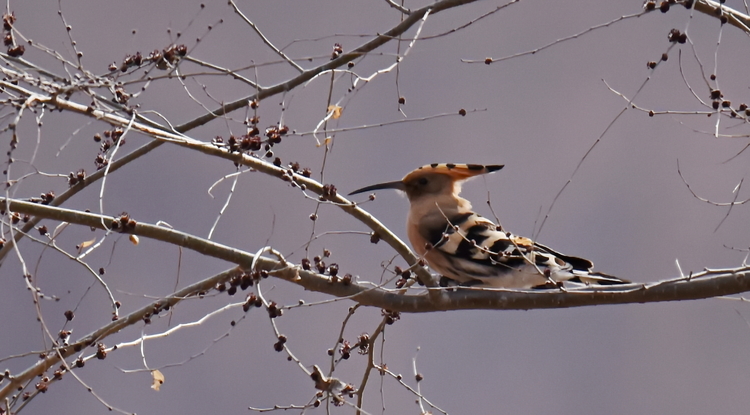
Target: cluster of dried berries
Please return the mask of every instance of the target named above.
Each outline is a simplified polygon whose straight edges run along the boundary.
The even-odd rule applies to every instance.
[[[98,154],[95,159],[95,163],[97,170],[103,168],[108,164],[109,160],[104,155],[100,154]]]
[[[71,334],[71,330],[60,330],[58,334],[58,338],[62,341],[63,345],[67,346],[68,345],[68,341]]]
[[[723,101],[723,95],[719,89],[713,89],[710,93],[710,97],[712,100],[712,107],[717,110],[720,106],[725,108],[731,106],[731,101]]]
[[[710,97],[712,100],[712,108],[717,110],[721,107],[722,108],[727,108],[731,109],[731,117],[735,117],[739,114],[737,111],[731,108],[731,101],[723,99],[724,95],[719,89],[713,89],[710,93]],[[738,108],[739,111],[744,113],[745,116],[750,116],[750,111],[747,105],[743,103]],[[715,80],[715,76],[712,74],[712,80]]]
[[[311,269],[310,260],[307,258],[303,258],[301,261],[301,267],[306,271],[312,270]]]
[[[339,353],[341,354],[341,358],[345,360],[349,359],[352,347],[352,346],[349,341],[345,340],[344,339],[341,343],[342,345],[339,349]]]
[[[382,311],[381,309],[381,315],[385,318],[386,324],[391,325],[396,321],[400,319],[400,312],[383,309]]]
[[[55,194],[53,191],[49,191],[49,192],[41,194],[40,196],[40,200],[41,204],[45,205],[49,205],[55,198]]]
[[[126,143],[122,137],[125,131],[121,128],[116,128],[112,130],[105,130],[102,134],[96,133],[93,138],[95,142],[100,143],[100,150],[95,159],[95,163],[97,170],[106,167],[109,162],[107,155],[107,153],[114,145],[121,146]],[[103,134],[104,138],[101,138]]]
[[[254,281],[258,280],[261,278],[267,278],[268,274],[264,269],[263,271],[256,271],[251,274],[241,273],[232,276],[229,281],[229,288],[227,289],[225,283],[218,284],[215,288],[220,292],[226,291],[230,295],[236,294],[238,286],[243,291],[253,286]]]
[[[374,244],[377,244],[380,240],[381,239],[379,234],[377,232],[373,231],[370,236],[370,242]]]
[[[323,274],[328,273],[331,277],[331,282],[338,282],[340,278],[338,277],[339,267],[337,263],[333,263],[328,266],[326,264],[320,256],[315,256],[312,263],[315,267],[318,273]],[[304,270],[311,270],[311,261],[307,258],[303,258],[301,261],[301,265]],[[324,258],[330,257],[331,253],[329,249],[324,249],[323,254]],[[341,280],[349,280],[346,282],[350,283],[352,278],[351,274],[346,274]]]
[[[144,313],[142,319],[145,324],[151,324],[151,316],[159,314],[160,311],[169,309],[169,304],[163,304],[160,302],[156,302],[151,311]],[[118,300],[115,304],[118,309],[119,309],[121,305]],[[113,320],[117,319],[117,315],[113,315]],[[104,270],[100,269],[100,273]],[[117,348],[114,346],[113,350]]]
[[[97,350],[96,355],[97,359],[101,360],[105,359],[107,355],[106,346],[102,343],[98,343],[97,346]]]
[[[11,221],[13,225],[17,224],[21,221],[21,217],[19,213],[17,212],[12,212],[11,215]],[[23,218],[24,218],[24,222],[28,222],[29,216],[28,214],[25,214]]]
[[[326,265],[325,263],[320,256],[315,256],[313,259],[314,265],[318,273],[323,274],[326,272]],[[336,265],[336,269],[335,272],[339,271],[338,270]]]
[[[396,283],[396,288],[401,288],[405,286],[412,277],[412,275],[411,271],[407,270],[403,271],[400,267],[396,266],[394,269],[395,274],[400,276]]]
[[[681,4],[688,9],[692,8],[693,4],[693,0],[664,0],[659,3],[658,7],[661,12],[665,13],[669,10],[671,5],[677,4]],[[644,9],[648,11],[656,10],[657,6],[656,1],[649,0],[644,3]]]
[[[271,143],[277,144],[281,142],[281,137],[286,135],[289,131],[289,127],[285,125],[279,126],[273,126],[267,127],[264,134],[268,138]]]
[[[36,383],[35,386],[36,391],[43,393],[44,393],[48,390],[49,378],[45,376],[39,381],[41,382]]]
[[[730,109],[732,117],[737,117],[738,113],[744,113],[744,116],[750,117],[750,110],[746,104],[742,103],[736,110],[731,107],[731,101],[723,99],[724,95],[719,89],[712,89],[710,92],[710,97],[712,101],[712,109],[718,110],[720,107]],[[715,76],[711,74],[711,79],[715,81]]]
[[[369,350],[369,338],[370,340],[369,334],[364,333],[358,337],[357,343],[353,344],[346,340],[340,338],[341,347],[338,349],[342,359],[346,360],[351,357],[351,352],[353,349],[357,349],[357,353],[361,355],[367,354]],[[329,348],[328,353],[329,355],[333,355],[333,350]]]
[[[15,22],[16,18],[13,12],[3,14],[4,45],[8,47],[7,54],[12,57],[19,57],[23,55],[25,51],[25,47],[16,43],[15,37],[13,35],[12,29]]]
[[[139,67],[143,64],[147,64],[154,63],[157,69],[164,70],[173,67],[176,62],[181,58],[187,55],[187,46],[182,45],[172,45],[162,51],[155,49],[144,58],[141,53],[137,52],[133,55],[127,55],[119,66],[114,62],[108,66],[111,73],[119,70],[125,72],[132,67]]]
[[[260,308],[263,304],[261,299],[257,297],[255,293],[250,293],[247,297],[246,301],[243,305],[243,311],[247,312],[252,307]]]
[[[347,273],[341,278],[341,282],[344,286],[348,286],[351,285],[353,278],[352,274],[348,273]]]
[[[333,51],[330,59],[333,60],[337,58],[342,54],[343,54],[343,48],[341,44],[337,43],[335,43],[333,47]]]
[[[334,263],[333,263],[327,268],[328,273],[331,277],[332,281],[335,282],[338,280],[338,274],[339,268],[338,264]]]
[[[687,40],[687,35],[684,33],[680,32],[680,30],[676,29],[671,29],[668,35],[668,38],[669,42],[676,43],[685,44]]]
[[[300,262],[302,269],[306,271],[311,271],[314,265],[316,271],[320,274],[326,274],[330,275],[330,282],[333,283],[341,282],[343,285],[347,286],[351,284],[354,278],[351,273],[346,273],[343,277],[339,277],[339,264],[333,263],[327,266],[320,256],[315,256],[312,262],[307,258],[303,258]],[[329,256],[330,252],[326,255],[324,251],[324,256]]]
[[[281,177],[282,181],[287,181],[291,183],[292,187],[299,187],[302,191],[306,190],[306,185],[303,183],[298,183],[294,175],[297,174],[307,178],[311,177],[312,171],[310,168],[300,168],[300,164],[297,162],[291,162]],[[276,166],[280,168],[281,161],[277,158],[279,165]]]
[[[134,66],[139,67],[143,61],[143,57],[139,51],[132,55],[126,55],[121,64],[120,68],[122,72],[126,72],[129,68]],[[113,62],[109,67],[109,71],[117,71],[117,65]]]
[[[267,310],[269,317],[273,319],[274,318],[279,317],[283,315],[283,311],[277,304],[277,303],[272,301],[269,305],[268,304]]]
[[[337,195],[337,191],[336,187],[332,184],[325,184],[322,188],[322,192],[320,196],[319,197],[320,200],[331,200],[335,199]]]
[[[115,88],[115,95],[113,99],[114,102],[121,104],[127,104],[131,96],[122,86],[119,86]]]
[[[78,184],[83,182],[85,178],[85,171],[82,169],[80,169],[76,172],[70,172],[68,178],[68,183],[70,187],[72,187]]]
[[[339,395],[333,395],[333,402],[335,406],[342,406],[344,403],[342,396],[347,395],[352,399],[356,390],[352,384],[346,384],[341,390]]]
[[[664,0],[659,3],[658,7],[661,12],[665,13],[669,11],[671,5],[678,4],[682,4],[687,9],[692,9],[695,0]],[[720,18],[721,25],[728,23],[728,18],[723,11],[721,4],[725,3],[725,0],[720,0],[718,3],[714,2],[709,2],[708,7],[710,11],[713,6],[713,13]],[[657,6],[655,0],[649,0],[645,2],[643,7],[648,11],[656,10]]]
[[[217,147],[226,149],[229,153],[243,153],[255,156],[255,152],[262,152],[264,158],[273,158],[272,162],[274,166],[281,168],[283,164],[281,158],[275,157],[272,148],[277,144],[281,143],[283,136],[287,135],[289,131],[289,127],[285,125],[278,126],[274,125],[266,128],[262,137],[258,128],[259,116],[253,116],[246,122],[251,125],[246,135],[238,136],[231,135],[226,141],[222,136],[217,136],[212,140],[212,144]],[[295,175],[300,175],[304,177],[311,177],[313,171],[309,168],[302,168],[298,162],[291,162],[280,177],[284,181],[289,182],[294,187],[298,187],[303,190],[306,190],[306,185],[297,181]],[[251,101],[250,108],[257,108],[257,101]]]
[[[259,121],[259,117],[255,116],[248,121],[252,126],[245,135],[237,137],[232,135],[226,141],[220,136],[215,137],[212,142],[215,146],[225,148],[231,153],[235,152],[250,153],[263,150],[266,158],[274,157],[272,149],[275,144],[281,143],[283,137],[288,133],[289,129],[287,126],[271,126],[265,129],[264,134],[266,138],[260,137],[260,131],[256,125]],[[275,158],[274,163],[277,167],[281,167],[281,158]]]
[[[111,224],[111,229],[116,231],[123,232],[130,232],[135,228],[137,223],[134,219],[130,218],[129,213],[123,212],[119,217],[114,219]]]
[[[55,198],[55,193],[52,191],[48,191],[50,192],[40,194],[40,197],[36,198],[34,197],[27,199],[32,203],[40,203],[44,205],[49,205]],[[17,223],[20,218],[14,211],[12,219],[14,220],[14,223]],[[0,210],[0,215],[5,215],[5,209]],[[25,215],[24,222],[29,220],[25,218],[29,215]]]
[[[160,302],[156,302],[150,312],[145,312],[142,318],[145,324],[151,324],[151,317],[154,315],[158,315],[160,311],[170,309],[168,304],[165,305]],[[117,301],[116,305],[119,310],[120,305]]]
[[[363,333],[358,337],[358,341],[356,345],[355,345],[358,349],[358,353],[362,355],[367,354],[369,350],[370,342],[370,338],[369,334],[365,333]]]
[[[284,345],[287,341],[287,337],[282,334],[278,336],[278,340],[274,345],[274,350],[278,352],[280,352],[284,350]]]
[[[151,309],[151,314],[156,315],[160,313],[162,311],[167,311],[170,309],[170,305],[168,303],[156,302],[153,306],[152,311]],[[118,309],[119,308],[119,304],[117,304]]]
[[[658,63],[655,61],[651,61],[647,62],[647,68],[652,69],[654,69],[657,65]],[[668,59],[668,55],[667,53],[663,53],[661,57],[661,61],[667,61]]]

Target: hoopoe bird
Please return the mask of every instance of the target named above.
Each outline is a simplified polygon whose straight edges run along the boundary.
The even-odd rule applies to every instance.
[[[434,164],[420,167],[406,175],[402,180],[371,185],[354,191],[349,195],[382,189],[395,189],[405,193],[411,203],[407,221],[407,235],[414,249],[420,257],[424,258],[431,268],[459,285],[514,289],[545,288],[559,287],[565,282],[582,284],[608,285],[628,283],[628,281],[605,274],[592,271],[593,263],[588,260],[559,253],[528,238],[514,235],[473,211],[469,201],[459,196],[463,181],[476,176],[501,170],[502,165],[451,164]]]

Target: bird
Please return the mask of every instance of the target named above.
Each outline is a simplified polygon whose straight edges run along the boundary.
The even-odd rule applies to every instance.
[[[405,194],[411,204],[407,219],[407,234],[414,250],[435,271],[442,275],[440,286],[451,285],[511,289],[541,289],[560,288],[565,286],[612,285],[629,283],[629,281],[592,270],[593,262],[582,258],[565,255],[526,237],[518,236],[506,231],[499,225],[473,211],[470,202],[460,196],[462,184],[468,179],[500,170],[505,165],[434,163],[420,167],[409,173],[401,180],[370,185],[353,191],[349,195],[384,189],[395,189]]]

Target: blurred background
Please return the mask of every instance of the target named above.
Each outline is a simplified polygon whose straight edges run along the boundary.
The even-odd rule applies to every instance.
[[[295,132],[274,148],[275,157],[311,168],[315,179],[334,184],[342,194],[366,185],[398,179],[416,167],[435,162],[506,164],[504,170],[464,185],[464,194],[484,216],[492,217],[487,200],[506,229],[530,237],[590,146],[596,144],[552,209],[537,240],[563,252],[594,260],[597,270],[639,282],[673,278],[694,270],[740,266],[747,255],[749,214],[745,206],[717,207],[696,199],[679,176],[676,164],[695,193],[716,202],[731,202],[748,169],[748,129],[743,121],[722,116],[717,131],[734,137],[713,137],[718,122],[692,93],[710,104],[710,88],[719,88],[735,108],[749,99],[746,79],[748,43],[746,33],[680,5],[614,23],[535,53],[486,65],[482,62],[531,50],[642,10],[642,2],[520,1],[463,29],[448,33],[505,3],[485,0],[429,16],[417,41],[398,67],[350,90],[354,77],[322,75],[304,86],[259,103],[260,128],[281,122]],[[406,315],[387,329],[376,356],[414,387],[413,362],[424,378],[420,385],[423,395],[448,413],[564,414],[739,413],[750,408],[749,305],[732,298],[674,303],[585,307],[559,310],[449,312]],[[138,348],[122,348],[76,372],[103,401],[130,414],[248,413],[248,406],[305,405],[316,393],[307,375],[273,348],[276,338],[262,308],[245,314],[235,307],[198,326],[145,344],[146,363],[166,375],[161,391],[154,392],[149,372],[122,373],[145,367]],[[239,73],[268,87],[296,75],[225,2],[157,0],[105,1],[61,0],[62,13],[71,30],[66,31],[55,3],[9,0],[19,33],[73,61],[72,36],[87,71],[101,75],[128,55],[185,43],[191,57],[230,69],[259,65]],[[321,205],[315,224],[309,218],[317,204],[278,179],[252,172],[243,173],[211,239],[252,253],[269,244],[294,261],[331,251],[328,261],[364,280],[380,282],[385,263],[406,266],[385,243],[371,245],[364,226],[334,206]],[[128,213],[142,223],[163,221],[180,230],[206,238],[230,192],[231,179],[209,187],[237,169],[232,163],[171,145],[164,145],[108,177],[103,198],[104,214]],[[336,42],[346,52],[396,25],[403,16],[384,1],[237,1],[239,7],[273,43],[307,69],[328,61]],[[106,267],[105,279],[122,305],[123,315],[159,297],[232,266],[226,263],[143,238],[138,246],[112,236],[87,260],[93,268]],[[11,174],[14,178],[37,169],[47,173],[92,172],[99,145],[91,137],[110,127],[82,116],[42,111],[23,114]],[[75,340],[110,321],[111,309],[103,289],[80,265],[27,239],[19,249],[43,291],[62,300],[40,304],[46,322],[54,332],[64,326],[63,311],[75,309],[76,317],[68,326]],[[141,113],[180,125],[219,105],[254,93],[252,87],[225,76],[199,76],[208,70],[183,61],[185,77],[135,83],[145,70],[121,76]],[[0,357],[49,348],[22,280],[18,255],[10,255],[0,267]],[[351,301],[342,300],[316,306],[289,309],[276,322],[303,365],[326,367]],[[108,410],[70,375],[25,407],[29,413],[104,413]],[[132,327],[104,341],[108,346],[196,319],[231,302],[243,301],[244,294],[189,300],[147,326]],[[372,374],[364,406],[369,413],[418,414],[415,397],[392,379]],[[363,206],[403,238],[408,201],[394,192],[383,192]],[[352,71],[364,78],[392,64],[410,45],[393,41],[357,62]],[[245,111],[238,111],[188,133],[201,140],[245,134]],[[329,297],[270,279],[263,285],[266,297],[281,304],[322,301]],[[335,133],[328,152],[309,134],[326,114],[329,95],[344,111],[328,128],[376,126]],[[11,189],[16,198],[67,189],[66,179],[34,175]],[[379,309],[358,309],[343,332],[352,344],[360,334],[373,331],[381,318]],[[367,358],[354,354],[335,370],[339,379],[360,385]],[[53,55],[27,45],[24,58],[62,76],[66,71]],[[68,200],[64,207],[99,211],[99,184]],[[102,233],[72,225],[57,240],[67,250]],[[37,361],[35,353],[0,364],[15,374]],[[667,35],[673,27],[688,34],[690,42],[671,47]],[[122,153],[151,140],[130,132]],[[657,112],[656,116],[629,107],[607,84],[643,108]],[[652,71],[646,65],[665,54],[669,57]],[[71,98],[85,105],[91,99],[79,93]],[[744,11],[742,2],[729,0],[725,5]],[[331,413],[354,413],[347,405]],[[405,3],[414,10],[429,3]],[[741,186],[737,201],[749,197]]]

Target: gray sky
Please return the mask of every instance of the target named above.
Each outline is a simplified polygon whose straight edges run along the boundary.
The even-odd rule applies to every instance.
[[[396,71],[382,74],[350,94],[351,80],[344,74],[331,91],[331,100],[345,107],[343,116],[328,127],[343,128],[404,120],[396,100],[403,95],[406,120],[469,109],[469,114],[337,133],[325,164],[325,179],[344,193],[366,185],[398,179],[416,167],[435,162],[506,164],[504,170],[464,185],[464,195],[488,218],[487,198],[505,228],[529,237],[588,149],[599,140],[551,212],[537,240],[565,253],[594,260],[597,270],[640,282],[677,277],[676,259],[684,272],[741,266],[747,246],[748,210],[740,204],[719,226],[728,210],[695,199],[677,173],[678,160],[685,179],[700,196],[719,202],[731,202],[736,184],[747,175],[747,153],[726,162],[747,145],[747,138],[715,138],[716,115],[649,115],[628,107],[603,81],[641,107],[656,111],[706,111],[685,84],[707,103],[710,93],[695,54],[706,74],[716,73],[722,93],[735,106],[747,99],[745,33],[675,4],[667,14],[657,12],[625,20],[536,53],[488,65],[462,63],[461,59],[498,58],[530,50],[640,10],[642,2],[522,1],[454,33],[429,39],[473,20],[504,3],[483,1],[428,17],[419,39]],[[725,298],[676,303],[587,307],[567,310],[470,311],[407,315],[386,330],[383,360],[413,386],[412,359],[416,357],[423,395],[448,413],[601,414],[739,413],[750,405],[749,327],[740,315],[750,316],[747,304]],[[311,380],[282,354],[273,351],[275,337],[262,308],[245,314],[234,308],[197,327],[145,345],[148,366],[173,365],[206,351],[183,365],[162,369],[167,379],[160,392],[151,391],[149,373],[124,374],[118,370],[144,368],[137,347],[115,351],[104,361],[91,360],[78,374],[107,404],[138,414],[247,413],[247,406],[304,405],[314,394]],[[224,2],[171,1],[93,2],[62,0],[62,10],[87,70],[99,75],[128,54],[166,48],[179,32],[193,57],[231,69],[279,60]],[[167,222],[176,229],[206,237],[229,193],[229,180],[207,193],[213,183],[236,170],[232,164],[168,144],[107,178],[103,211],[111,216],[126,211],[143,223]],[[325,61],[337,42],[347,51],[399,23],[400,13],[383,1],[236,2],[268,38],[307,69]],[[298,262],[311,233],[315,203],[280,181],[255,172],[241,175],[232,199],[212,238],[252,253],[269,244]],[[139,246],[111,238],[89,261],[93,268],[107,266],[106,278],[126,313],[174,289],[179,259],[177,248],[144,239]],[[81,267],[28,241],[20,246],[45,292],[59,296],[62,301],[41,303],[46,320],[54,331],[63,326],[63,311],[77,307],[72,338],[83,336],[111,319],[105,293]],[[221,76],[155,81],[134,101],[179,125],[218,105],[252,93],[252,87]],[[93,171],[98,146],[90,137],[108,127],[81,117],[56,112],[44,114],[36,167],[48,172]],[[289,310],[276,322],[303,365],[329,367],[326,349],[333,347],[351,302],[346,301]],[[14,256],[0,268],[0,306],[7,317],[0,322],[0,357],[46,347]],[[297,132],[312,131],[325,114],[330,74],[290,93],[260,103],[261,128],[281,121]],[[385,244],[372,245],[364,234],[323,235],[311,245],[310,257],[329,249],[342,270],[376,282],[395,253]],[[54,3],[10,0],[19,32],[72,60],[72,48]],[[28,406],[30,413],[103,413],[107,410],[70,375]],[[371,377],[364,409],[384,413],[418,414],[414,396],[390,378]],[[310,135],[291,135],[273,150],[284,163],[298,161],[319,179],[325,152]],[[382,192],[364,207],[403,238],[408,202],[394,192]],[[170,324],[191,322],[229,302],[242,301],[245,293],[189,301],[176,308]],[[229,268],[229,264],[183,251],[179,287]],[[328,297],[271,280],[264,282],[267,297],[282,304],[321,301]],[[368,230],[336,207],[321,206],[315,232]],[[201,140],[244,133],[241,110],[189,133]],[[403,41],[399,52],[393,42],[357,63],[353,70],[362,77],[389,66],[409,44]],[[267,87],[296,75],[292,66],[277,63],[241,73]],[[380,309],[358,310],[343,333],[349,342],[378,326]],[[36,140],[36,120],[29,114],[22,121],[16,159],[30,160]],[[17,198],[67,188],[62,179],[37,178],[21,183]],[[366,361],[355,353],[335,371],[341,379],[359,385]],[[73,226],[60,237],[60,245],[68,250],[100,233]],[[98,185],[71,199],[66,207],[98,211]],[[62,66],[44,52],[27,47],[26,58],[61,74]],[[743,122],[723,117],[718,127],[722,134],[747,135]],[[693,43],[671,47],[666,37],[672,27],[683,31],[687,30]],[[139,337],[140,325],[105,340],[107,346]],[[3,363],[14,373],[34,363],[35,356]],[[121,151],[130,151],[149,139],[132,134]],[[169,327],[165,317],[143,330],[152,334]],[[646,65],[668,51],[669,59],[651,72]],[[213,342],[229,330],[231,320],[239,322],[229,337]],[[204,71],[194,64],[183,65],[186,74]],[[72,98],[86,105],[90,100],[80,93]],[[135,94],[144,84],[131,84],[126,89]],[[347,405],[331,413],[353,413]],[[28,167],[15,163],[19,176]]]

